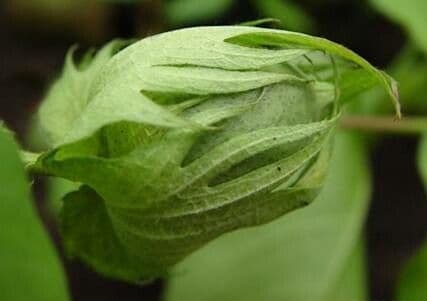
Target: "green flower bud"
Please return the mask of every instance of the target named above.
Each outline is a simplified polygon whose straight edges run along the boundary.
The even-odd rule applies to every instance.
[[[73,61],[71,52],[68,56],[62,77],[55,83],[39,110],[39,122],[50,147],[32,166],[32,170],[82,183],[80,189],[67,195],[62,210],[62,230],[65,247],[70,254],[81,258],[103,274],[132,282],[165,275],[170,267],[221,234],[240,228],[263,224],[310,203],[321,189],[328,164],[332,132],[338,118],[340,90],[343,95],[354,93],[358,88],[344,89],[349,83],[340,81],[339,72],[348,70],[380,83],[394,96],[393,84],[387,76],[347,49],[326,40],[289,32],[238,26],[193,28],[169,32],[144,39],[125,48],[125,42],[112,42],[94,56],[86,55],[78,66]]]

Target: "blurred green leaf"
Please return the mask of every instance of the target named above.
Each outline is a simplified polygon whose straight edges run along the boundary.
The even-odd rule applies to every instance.
[[[363,301],[368,300],[367,293],[367,283],[365,265],[366,265],[365,258],[365,253],[363,240],[358,243],[346,264],[337,284],[332,290],[331,288],[332,293],[324,300],[337,301]]]
[[[59,214],[62,207],[62,201],[65,195],[69,193],[78,189],[81,184],[74,182],[61,178],[49,178],[47,182],[47,194],[46,199],[48,207],[53,215],[56,217]]]
[[[187,24],[194,24],[199,23],[221,17],[233,4],[234,0],[203,0],[202,2],[199,0],[172,0],[164,2],[165,10],[167,19],[171,25],[177,26]]]
[[[311,18],[296,2],[288,0],[253,0],[254,4],[262,16],[274,18],[280,20],[282,27],[289,30],[304,32],[311,32],[313,29],[313,21]]]
[[[427,36],[426,32],[427,24],[427,19],[426,15],[427,11],[427,1],[421,0],[371,0],[371,3],[380,11],[405,27],[416,44],[427,52]]]
[[[316,202],[306,209],[300,210],[269,224],[260,227],[242,230],[223,236],[194,254],[177,267],[175,274],[170,280],[166,301],[184,300],[188,301],[233,300],[276,300],[309,301],[332,300],[337,301],[360,300],[355,297],[363,294],[363,283],[353,284],[360,289],[354,291],[355,296],[349,297],[345,288],[348,284],[343,275],[347,263],[359,237],[366,212],[370,193],[370,179],[366,159],[366,153],[359,137],[344,133],[340,133],[337,138],[335,152],[332,158],[332,166],[325,188]],[[350,279],[362,279],[360,267],[356,262],[348,274]],[[340,296],[344,299],[331,299],[330,296]]]
[[[397,301],[423,301],[427,300],[427,290],[426,286],[427,280],[427,244],[425,244],[409,262],[405,267],[401,275],[397,290]]]
[[[258,19],[250,21],[243,22],[237,25],[244,26],[259,26],[264,25],[270,23],[270,24],[279,23],[280,25],[280,20],[272,18],[264,18],[262,19]]]
[[[401,98],[402,104],[407,112],[409,111],[418,114],[423,113],[427,113],[427,56],[420,51],[416,46],[410,44],[404,48],[404,49],[393,63],[389,69],[390,73],[399,81],[399,91]],[[426,32],[426,38],[427,36],[427,30]]]
[[[30,197],[29,184],[25,177],[24,168],[19,158],[17,146],[10,133],[0,126],[0,158],[2,166],[0,170],[0,269],[0,300],[5,301],[63,301],[68,300],[67,290],[63,272],[54,249],[35,211]]]

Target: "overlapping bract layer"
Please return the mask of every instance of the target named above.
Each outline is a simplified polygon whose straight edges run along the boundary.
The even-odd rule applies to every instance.
[[[81,189],[66,196],[62,216],[64,243],[70,253],[84,259],[97,270],[109,276],[134,281],[165,275],[172,265],[219,235],[236,229],[265,223],[311,202],[322,186],[328,163],[332,129],[337,121],[338,103],[337,68],[344,66],[354,68],[358,66],[393,94],[393,86],[389,78],[349,50],[326,40],[289,32],[237,26],[192,28],[166,33],[144,39],[122,50],[123,42],[112,42],[92,58],[86,56],[80,66],[76,66],[69,55],[62,77],[55,84],[40,109],[40,124],[51,146],[32,167],[36,171],[82,183]],[[338,63],[329,57],[329,53],[342,58]]]

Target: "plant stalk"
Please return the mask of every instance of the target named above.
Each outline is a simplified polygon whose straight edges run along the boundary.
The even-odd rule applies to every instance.
[[[427,117],[409,117],[399,120],[393,117],[385,116],[363,116],[351,115],[349,116],[345,116],[341,119],[340,126],[345,129],[359,130],[368,132],[385,133],[404,135],[416,135],[420,134],[427,133]]]

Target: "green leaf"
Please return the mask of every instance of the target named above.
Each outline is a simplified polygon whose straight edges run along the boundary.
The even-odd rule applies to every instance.
[[[345,265],[344,269],[339,279],[337,285],[330,291],[332,292],[326,300],[340,301],[357,300],[368,300],[367,278],[364,246],[363,242],[361,240],[354,249],[350,257]]]
[[[0,173],[0,248],[0,299],[4,301],[22,301],[26,300],[43,301],[61,301],[69,300],[63,271],[56,253],[34,209],[30,195],[30,185],[26,178],[23,165],[19,158],[17,146],[10,133],[0,126],[0,155],[2,166]]]
[[[65,196],[69,193],[78,189],[79,189],[80,185],[79,183],[74,182],[61,178],[54,177],[56,178],[49,178],[47,182],[47,188],[46,186],[47,193],[46,200],[48,209],[49,209],[54,217],[57,217],[60,212],[63,205],[62,201]]]
[[[404,267],[398,283],[396,301],[404,301],[408,300],[413,301],[419,301],[426,300],[427,296],[427,291],[425,287],[425,284],[427,280],[427,245],[425,244],[410,260]]]
[[[309,15],[297,4],[293,1],[287,0],[253,0],[252,2],[254,3],[257,9],[263,16],[267,17],[271,17],[279,20],[282,27],[291,30],[295,31],[308,32],[312,31],[313,27],[313,21]]]
[[[427,36],[425,30],[427,26],[427,19],[424,14],[427,10],[427,2],[416,0],[371,0],[372,5],[380,11],[405,27],[416,44],[425,51],[427,51]]]
[[[370,181],[365,150],[361,141],[358,137],[348,134],[340,133],[337,138],[335,151],[332,158],[331,170],[324,188],[318,199],[308,208],[298,211],[266,225],[225,235],[193,254],[179,265],[170,279],[166,297],[168,301],[181,300],[196,301],[219,300],[263,300],[324,301],[329,300],[340,301],[357,300],[358,295],[363,294],[363,286],[360,286],[360,263],[354,263],[352,272],[346,272],[346,267],[361,232],[370,194]],[[345,285],[343,274],[353,275],[359,282],[352,282],[353,287],[359,287],[353,296],[349,296],[338,287]],[[342,297],[344,299],[331,299],[331,296]]]
[[[242,22],[236,25],[245,26],[255,26],[253,27],[260,26],[265,24],[269,24],[280,23],[280,20],[273,18],[261,18],[263,19],[258,19]]]
[[[186,24],[193,24],[211,20],[215,18],[221,17],[228,9],[230,9],[234,2],[233,0],[204,0],[202,6],[199,0],[170,0],[165,2],[165,12],[167,20],[174,26],[178,26]]]
[[[401,96],[402,102],[408,112],[419,114],[423,114],[427,113],[427,104],[424,96],[427,92],[427,58],[420,50],[413,45],[410,44],[403,49],[397,58],[393,63],[390,69],[390,73],[399,81],[399,92]]]
[[[47,133],[56,133],[49,150],[40,155],[28,168],[40,173],[60,177],[81,184],[83,188],[67,196],[62,214],[65,245],[71,255],[81,258],[105,275],[136,282],[149,278],[166,275],[171,267],[193,252],[220,235],[241,228],[263,224],[310,203],[323,185],[329,161],[333,131],[340,113],[337,81],[338,71],[355,68],[354,61],[383,80],[387,77],[353,53],[343,47],[321,39],[282,31],[240,26],[219,26],[182,29],[146,38],[116,53],[105,48],[91,60],[85,60],[85,68],[74,73],[74,79],[64,75],[59,81],[60,92],[70,91],[71,97],[52,92],[40,111],[40,123]],[[260,47],[245,39],[253,36],[270,41],[279,37],[280,45]],[[283,45],[283,38],[296,37],[301,43]],[[82,211],[88,214],[84,220],[79,218]],[[389,90],[393,84],[382,82]],[[109,55],[102,59],[104,51]]]

